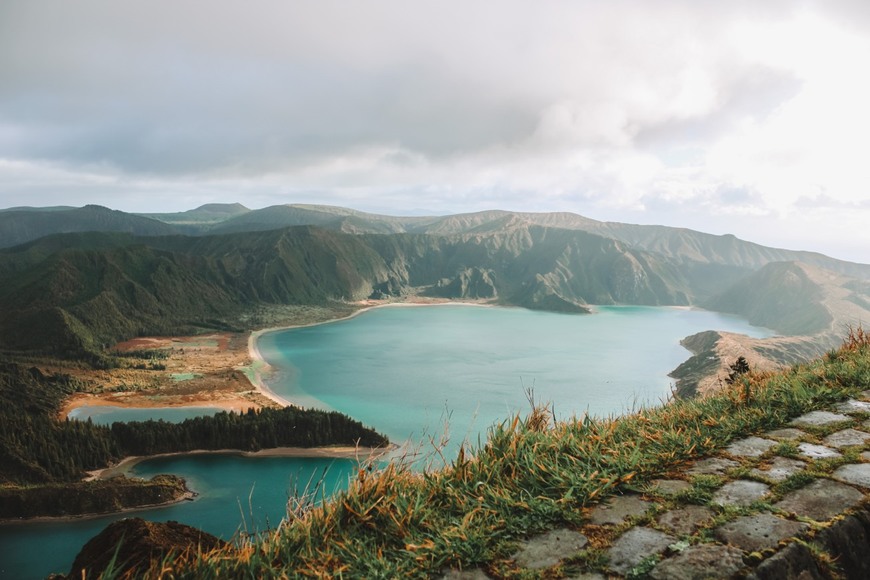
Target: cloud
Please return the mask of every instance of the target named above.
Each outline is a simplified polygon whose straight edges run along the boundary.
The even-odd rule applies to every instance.
[[[458,211],[488,208],[567,210],[611,219],[660,220],[718,231],[733,224],[733,215],[764,217],[786,236],[789,220],[813,203],[835,210],[826,197],[853,207],[867,198],[861,173],[864,140],[870,129],[870,86],[862,71],[870,57],[870,16],[865,2],[643,2],[639,0],[470,3],[385,1],[374,3],[261,1],[254,5],[187,0],[169,3],[90,1],[7,0],[0,5],[0,200],[0,205],[93,202],[142,211],[149,201],[176,210],[215,200],[242,201],[252,206],[295,201],[315,201],[365,207]]]

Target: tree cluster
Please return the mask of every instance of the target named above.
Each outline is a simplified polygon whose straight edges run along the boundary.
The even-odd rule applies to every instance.
[[[67,377],[44,375],[35,369],[26,369],[14,364],[0,364],[0,483],[39,483],[73,481],[80,478],[84,471],[100,468],[125,456],[188,451],[196,449],[230,449],[253,450],[283,446],[310,447],[337,444],[341,445],[382,446],[389,442],[385,437],[340,413],[295,408],[253,410],[240,414],[222,412],[210,417],[197,417],[178,423],[155,421],[115,423],[111,426],[96,425],[89,421],[57,420],[53,416],[64,396],[76,388]]]

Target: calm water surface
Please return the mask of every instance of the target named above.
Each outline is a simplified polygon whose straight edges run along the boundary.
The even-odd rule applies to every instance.
[[[702,330],[719,329],[759,337],[771,334],[735,317],[688,309],[633,307],[602,307],[592,316],[565,315],[506,308],[450,306],[378,308],[346,321],[266,334],[257,342],[263,355],[277,370],[268,382],[277,393],[304,404],[340,410],[387,434],[395,441],[427,441],[449,427],[451,453],[464,438],[474,443],[491,423],[529,409],[523,389],[533,387],[537,400],[552,402],[559,416],[587,413],[602,415],[616,414],[644,403],[657,403],[667,396],[672,381],[666,375],[689,356],[678,340]],[[135,513],[147,519],[188,523],[228,539],[239,530],[264,529],[277,523],[283,515],[288,497],[328,469],[326,488],[345,485],[356,464],[349,460],[281,458],[245,458],[229,455],[200,455],[153,459],[135,466],[132,475],[148,477],[158,473],[174,473],[186,478],[200,495],[196,501]],[[61,522],[34,522],[0,526],[0,578],[40,578],[51,572],[66,572],[82,544],[120,516]],[[116,421],[120,415],[103,415],[94,421]]]
[[[525,389],[533,388],[536,400],[552,403],[561,418],[586,413],[601,416],[621,413],[641,405],[658,404],[669,395],[673,380],[666,375],[691,355],[678,342],[687,336],[709,328],[769,337],[770,331],[752,327],[737,317],[690,309],[642,307],[600,307],[590,316],[557,314],[514,308],[492,308],[446,305],[434,307],[395,307],[374,309],[354,318],[333,323],[266,334],[257,343],[264,358],[278,370],[267,380],[274,392],[290,400],[336,409],[384,432],[394,441],[420,441],[443,431],[447,421],[455,449],[466,435],[472,442],[493,423],[529,409]]]

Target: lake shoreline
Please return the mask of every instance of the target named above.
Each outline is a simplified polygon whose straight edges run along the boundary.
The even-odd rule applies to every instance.
[[[494,306],[491,301],[452,301],[445,299],[425,299],[415,296],[412,301],[392,302],[382,302],[371,300],[355,303],[361,307],[346,316],[315,322],[270,327],[251,331],[248,335],[247,341],[248,355],[251,362],[247,367],[246,376],[257,393],[283,406],[291,405],[303,406],[279,395],[270,389],[264,377],[273,368],[262,355],[257,343],[260,338],[267,334],[284,331],[318,326],[350,320],[362,314],[379,308],[400,307],[451,306],[449,305],[465,306],[490,307]]]
[[[327,446],[306,448],[300,447],[284,447],[268,448],[257,451],[247,451],[236,449],[204,450],[196,450],[165,453],[142,456],[133,456],[125,457],[115,465],[88,472],[89,476],[84,481],[91,481],[102,479],[107,479],[124,474],[131,468],[141,462],[160,458],[211,455],[232,455],[251,458],[266,457],[319,458],[334,458],[338,459],[357,458],[364,461],[369,459],[378,457],[394,450],[397,446],[391,445],[384,448],[377,448],[346,446]]]

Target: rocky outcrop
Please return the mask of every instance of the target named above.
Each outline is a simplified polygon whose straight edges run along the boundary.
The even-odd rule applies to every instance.
[[[144,569],[153,561],[158,561],[171,554],[179,555],[187,551],[196,550],[206,552],[226,546],[226,542],[212,535],[187,525],[172,521],[161,523],[150,522],[139,518],[129,518],[112,523],[85,545],[76,557],[67,578],[73,579],[88,578],[98,578],[110,567],[118,577],[131,570]]]
[[[429,291],[430,295],[454,299],[492,299],[498,296],[493,272],[490,270],[474,267],[465,269],[453,278],[444,278],[438,281]]]

